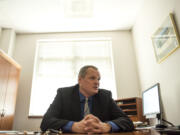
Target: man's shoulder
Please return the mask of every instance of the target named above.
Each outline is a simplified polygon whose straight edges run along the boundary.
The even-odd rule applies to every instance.
[[[97,93],[94,97],[94,98],[99,100],[100,101],[104,103],[108,103],[111,99],[112,101],[112,95],[111,91],[104,89],[99,89],[98,95]]]
[[[71,92],[76,89],[78,89],[79,86],[76,84],[76,85],[65,87],[60,88],[57,90],[58,92],[67,93]]]
[[[111,97],[111,91],[104,89],[99,89],[98,95],[99,94],[100,95],[104,95],[109,96],[110,95]]]

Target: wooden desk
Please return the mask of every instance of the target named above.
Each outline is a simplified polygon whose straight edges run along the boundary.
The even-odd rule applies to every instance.
[[[145,130],[147,131],[140,131],[126,132],[115,133],[101,134],[102,135],[161,135],[157,132],[152,130],[153,131],[149,130]],[[88,135],[86,134],[64,134],[66,133],[62,134],[63,135]]]
[[[101,134],[102,135],[161,135],[159,133],[154,130],[142,130],[140,131],[126,132],[117,133],[113,133]],[[88,135],[86,134],[76,134],[63,133],[63,134],[60,135]],[[33,134],[14,134],[15,135],[31,135]],[[48,134],[51,135],[59,135],[54,133],[52,134]],[[42,135],[39,133],[35,134],[34,135]],[[8,134],[0,134],[1,135],[6,135]],[[9,134],[9,135],[13,135],[13,134]],[[42,134],[45,135],[47,134]]]

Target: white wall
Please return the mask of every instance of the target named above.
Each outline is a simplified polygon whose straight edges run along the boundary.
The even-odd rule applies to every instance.
[[[2,28],[0,26],[0,48],[1,50],[1,46],[2,34]]]
[[[130,31],[117,31],[113,32],[100,32],[78,33],[67,33],[45,34],[35,34],[17,35],[16,42],[16,46],[15,50],[14,55],[15,60],[21,65],[22,69],[21,73],[17,99],[16,110],[14,123],[13,130],[39,130],[41,119],[28,119],[28,115],[31,89],[34,60],[36,44],[36,41],[40,39],[50,39],[59,38],[57,39],[66,38],[81,38],[86,37],[84,38],[99,37],[112,37],[112,44],[115,72],[116,81],[118,93],[118,98],[122,98],[139,96],[139,81],[138,79],[135,58],[132,41],[132,35]],[[41,101],[40,95],[39,96]]]
[[[1,37],[2,28],[0,26],[0,39]]]
[[[13,43],[15,43],[16,35],[15,31],[12,29],[3,29],[1,30],[0,31],[0,48],[6,53],[10,56],[14,55],[13,54],[15,44]]]
[[[175,20],[179,29],[178,30],[180,33],[180,10],[179,6],[180,4],[180,0],[145,0],[143,7],[134,27],[133,30],[134,43],[137,60],[137,64],[139,73],[140,84],[141,90],[144,90],[151,86],[157,82],[161,83],[160,84],[161,90],[161,96],[164,109],[165,118],[169,121],[175,124],[180,124],[180,76],[179,78],[180,72],[180,49],[178,49],[171,55],[161,63],[159,65],[156,61],[152,44],[151,38],[152,34],[156,31],[166,17],[171,12],[173,12],[175,16]]]

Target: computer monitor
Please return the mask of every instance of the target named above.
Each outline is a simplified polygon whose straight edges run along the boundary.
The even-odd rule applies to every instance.
[[[143,115],[147,117],[145,118],[158,118],[159,121],[161,118],[161,114],[160,99],[160,84],[158,83],[156,84],[144,91],[143,91],[142,95],[143,105]]]

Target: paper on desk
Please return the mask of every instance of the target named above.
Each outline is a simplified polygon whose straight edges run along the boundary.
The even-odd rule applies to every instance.
[[[5,130],[0,130],[0,133],[11,134],[16,134],[20,131],[15,131],[9,130],[11,131]]]
[[[19,131],[5,130],[1,130],[0,133],[3,134],[3,133],[6,134],[25,134],[32,135],[33,134],[34,135],[34,131]]]

